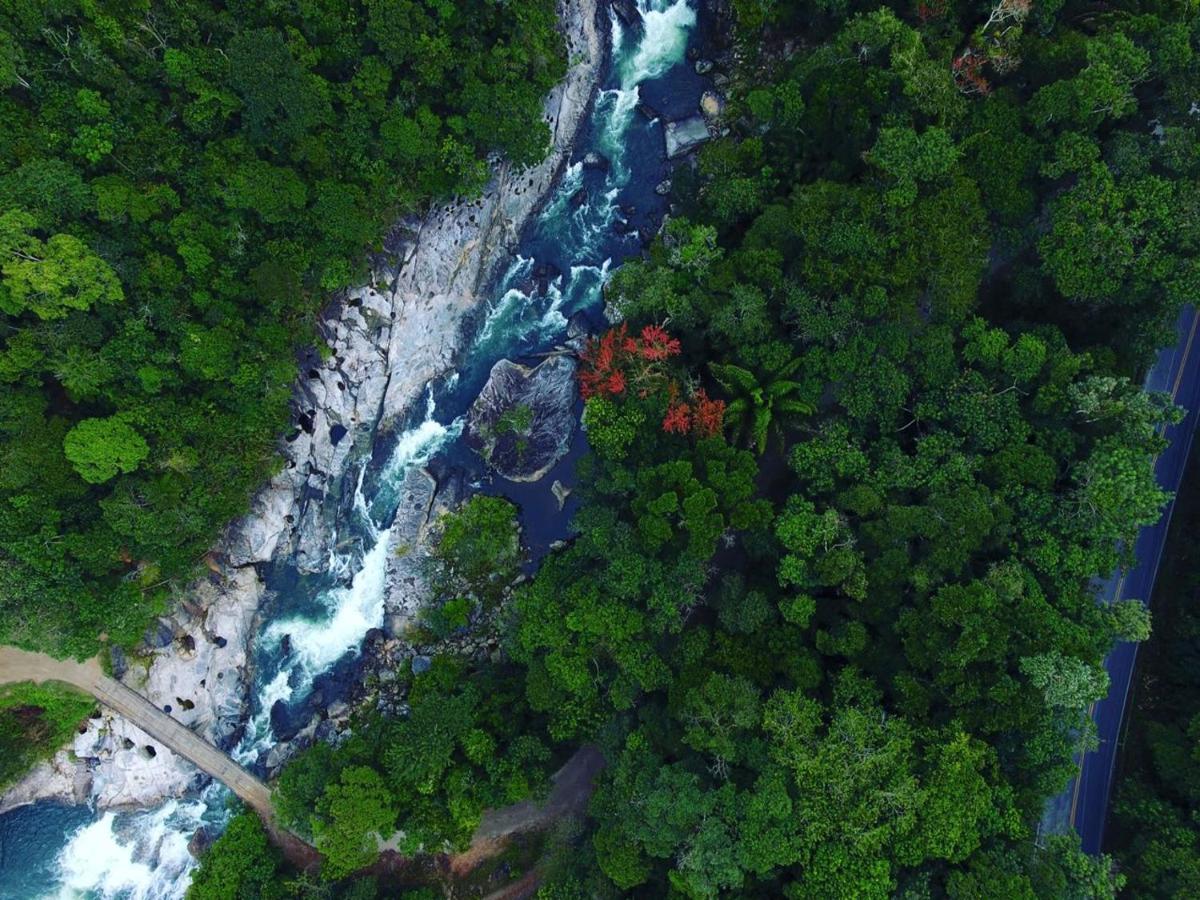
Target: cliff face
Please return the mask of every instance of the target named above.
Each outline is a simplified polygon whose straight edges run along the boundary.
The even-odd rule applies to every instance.
[[[392,260],[380,266],[370,284],[350,292],[323,323],[330,352],[302,367],[295,394],[296,430],[282,446],[283,468],[254,498],[250,514],[233,524],[211,555],[211,574],[190,588],[186,597],[149,637],[143,655],[129,664],[121,678],[208,739],[226,747],[236,740],[248,708],[248,653],[264,588],[256,566],[288,558],[302,571],[319,572],[327,563],[339,520],[377,435],[403,421],[430,381],[450,369],[462,345],[464,320],[480,305],[497,266],[511,252],[525,224],[544,199],[571,150],[595,87],[604,53],[596,0],[560,0],[559,13],[571,69],[546,100],[553,147],[542,164],[521,172],[500,161],[482,198],[436,206],[422,219],[400,223],[389,238]],[[197,771],[121,718],[104,711],[77,738],[73,747],[38,767],[0,798],[0,810],[47,798],[109,806],[152,804],[194,786]]]

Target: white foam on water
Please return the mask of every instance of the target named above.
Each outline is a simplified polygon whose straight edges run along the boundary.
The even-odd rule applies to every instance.
[[[541,212],[538,220],[544,223],[555,220],[566,212],[571,198],[583,185],[583,165],[581,160],[566,167],[561,174],[558,187]],[[516,261],[509,269],[501,283],[505,287],[510,286],[512,282],[527,275],[533,264],[534,259],[518,256]],[[521,266],[526,266],[524,274],[518,274]]]
[[[260,751],[271,746],[270,709],[279,699],[290,702],[305,697],[314,679],[360,645],[368,630],[382,626],[390,528],[379,529],[373,520],[371,506],[362,495],[362,474],[356,492],[356,507],[360,496],[363,515],[372,522],[365,542],[370,547],[358,559],[358,543],[353,551],[336,551],[331,573],[353,573],[348,579],[322,591],[316,598],[324,613],[320,615],[296,615],[271,621],[259,635],[259,645],[269,649],[279,647],[287,636],[291,651],[272,680],[261,689],[259,708],[240,750],[251,762]],[[458,420],[446,426],[436,420],[436,404],[431,386],[427,387],[426,418],[398,438],[382,474],[379,493],[394,492],[410,468],[427,462],[440,448],[460,435],[463,423]]]
[[[100,899],[109,900],[177,900],[186,894],[195,862],[187,848],[190,835],[203,824],[208,805],[203,799],[182,803],[173,799],[154,809],[118,818],[120,814],[110,811],[74,833],[58,857],[60,880],[57,893],[49,895],[64,900]]]
[[[367,468],[365,461],[360,467],[356,483],[354,497],[354,509],[362,526],[367,529],[368,533],[374,538],[378,536],[378,528],[371,513],[370,506],[363,491],[363,487]]]
[[[624,161],[626,146],[626,137],[640,99],[640,92],[636,84],[626,88],[615,88],[598,91],[596,106],[602,118],[598,136],[598,145],[611,162],[610,182],[621,186],[628,182],[631,173]]]
[[[393,453],[385,467],[383,477],[385,481],[397,483],[402,479],[405,472],[414,465],[423,465],[443,446],[450,440],[456,438],[461,431],[461,424],[456,421],[446,426],[430,416],[402,435],[399,439]]]
[[[643,19],[643,32],[633,53],[621,55],[619,65],[623,87],[628,88],[659,77],[684,59],[689,32],[696,24],[696,10],[685,0],[638,0]],[[619,37],[618,32],[614,30],[614,40]]]
[[[249,721],[241,741],[231,754],[237,762],[245,766],[253,765],[262,752],[269,749],[273,741],[270,717],[272,708],[279,701],[289,702],[294,693],[291,683],[292,668],[282,668],[260,691],[258,697],[258,711]]]
[[[290,691],[303,694],[310,687],[314,677],[329,669],[348,652],[357,649],[367,631],[382,625],[384,613],[384,591],[389,528],[379,533],[375,544],[363,558],[361,567],[348,586],[337,586],[323,592],[318,598],[327,611],[326,616],[315,619],[300,617],[273,620],[262,633],[261,640],[267,646],[278,646],[286,634],[290,638],[291,654],[283,664],[299,676]]]
[[[585,265],[571,266],[569,278],[564,287],[561,276],[551,287],[549,304],[537,325],[539,333],[547,336],[562,332],[566,326],[570,315],[577,311],[588,307],[598,302],[602,290],[610,275],[611,259],[605,259],[601,266]]]

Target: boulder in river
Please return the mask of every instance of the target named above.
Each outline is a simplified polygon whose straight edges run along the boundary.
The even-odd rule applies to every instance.
[[[636,110],[648,121],[653,121],[660,118],[659,112],[649,104],[643,101],[639,101],[636,106]]]
[[[697,115],[681,120],[667,123],[664,133],[665,137],[666,153],[669,158],[674,158],[689,152],[710,139],[707,122],[702,116]]]
[[[610,166],[610,162],[608,158],[602,154],[594,150],[588,152],[582,159],[583,168],[605,172],[609,170]]]
[[[567,325],[565,346],[576,353],[582,353],[586,347],[590,331],[590,324],[585,314],[581,311],[572,314]]]
[[[718,93],[714,91],[705,91],[702,95],[699,102],[699,107],[702,114],[705,118],[710,120],[719,118],[723,112],[725,103],[723,97]]]
[[[565,503],[572,491],[572,489],[562,484],[562,482],[556,479],[551,486],[551,492],[557,502],[560,512],[564,507]]]
[[[541,478],[567,451],[575,426],[574,407],[576,395],[575,377],[576,363],[570,356],[551,356],[533,369],[507,360],[500,360],[492,369],[488,381],[468,412],[467,441],[501,476],[513,481],[532,482]]]
[[[215,842],[217,835],[213,828],[207,825],[203,825],[192,834],[187,845],[188,852],[194,859],[200,859]]]
[[[701,58],[696,60],[694,64],[694,70],[697,75],[703,76],[709,74],[714,69],[714,63],[708,59]]]

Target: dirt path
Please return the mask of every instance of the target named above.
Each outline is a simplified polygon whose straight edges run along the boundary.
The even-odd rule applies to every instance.
[[[96,659],[81,662],[64,660],[7,646],[0,646],[0,683],[27,681],[41,682],[56,681],[71,685],[89,694],[133,723],[172,751],[190,761],[204,772],[222,782],[268,823],[272,822],[274,813],[270,789],[261,781],[222,752],[127,686],[105,675]]]
[[[504,808],[485,811],[468,849],[450,857],[451,871],[462,878],[483,861],[502,851],[508,837],[518,832],[538,830],[563,817],[583,813],[593,790],[593,780],[606,762],[599,748],[593,745],[585,745],[576,752],[553,777],[554,785],[545,802],[524,801]]]

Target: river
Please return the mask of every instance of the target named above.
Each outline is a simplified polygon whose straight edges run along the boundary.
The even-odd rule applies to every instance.
[[[568,455],[542,481],[520,485],[490,477],[460,439],[467,410],[497,359],[525,359],[562,342],[569,317],[581,312],[595,328],[602,324],[601,288],[616,265],[642,247],[637,230],[656,227],[666,203],[653,189],[668,173],[661,122],[640,112],[639,102],[670,120],[694,114],[705,83],[686,61],[688,46],[697,40],[697,11],[687,0],[639,0],[645,27],[627,31],[610,11],[611,49],[589,119],[547,204],[529,227],[473,326],[473,338],[456,371],[429,385],[424,403],[396,434],[380,442],[356,489],[354,518],[332,544],[340,548],[321,576],[301,576],[285,565],[266,578],[274,594],[254,646],[255,675],[251,718],[234,755],[250,768],[259,767],[273,745],[310,716],[314,702],[327,704],[348,691],[364,635],[382,625],[388,529],[396,511],[398,487],[411,467],[431,464],[461,470],[474,489],[509,496],[520,505],[524,538],[536,557],[567,531],[572,502],[560,512],[548,486],[557,478],[568,486],[585,441],[577,431]],[[43,898],[110,898],[124,900],[165,900],[184,896],[194,863],[186,844],[200,825],[219,827],[228,817],[228,792],[218,784],[145,811],[97,813],[89,809],[37,803],[0,817],[0,900]],[[584,167],[589,151],[607,159],[607,167]]]

